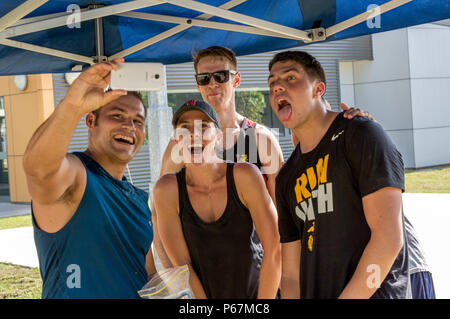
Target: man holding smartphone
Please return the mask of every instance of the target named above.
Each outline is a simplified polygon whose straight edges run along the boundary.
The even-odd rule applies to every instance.
[[[32,200],[32,210],[34,233],[43,284],[42,298],[139,298],[137,291],[145,285],[149,275],[156,272],[150,247],[153,237],[150,212],[147,204],[148,194],[129,183],[123,175],[127,165],[139,151],[144,141],[146,111],[139,94],[122,90],[105,91],[110,82],[111,70],[116,70],[123,59],[118,59],[112,62],[96,64],[82,73],[69,88],[64,98],[49,118],[36,130],[27,147],[23,163]],[[86,122],[89,132],[89,141],[87,151],[67,154],[71,138],[79,121],[87,113]]]

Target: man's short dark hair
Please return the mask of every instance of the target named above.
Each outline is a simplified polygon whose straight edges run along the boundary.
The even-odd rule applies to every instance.
[[[135,91],[127,91],[127,95],[133,96],[134,97],[138,99],[142,104],[144,109],[145,117],[146,119],[147,115],[147,109],[143,100],[142,96],[139,92]],[[98,123],[98,118],[100,114],[100,110],[103,108],[101,107],[92,112],[95,116],[95,120],[94,125],[97,125]]]
[[[193,59],[195,72],[197,73],[197,66],[200,60],[205,57],[209,56],[216,57],[220,57],[224,58],[230,62],[235,71],[237,71],[237,60],[235,55],[233,51],[225,47],[219,46],[212,46],[207,48],[199,50],[194,56]]]
[[[308,75],[311,80],[317,80],[324,83],[326,86],[326,79],[325,72],[320,63],[317,59],[308,53],[303,51],[282,51],[284,52],[277,53],[272,59],[269,64],[269,72],[275,63],[280,62],[288,61],[292,61],[296,62],[302,66],[304,70]]]

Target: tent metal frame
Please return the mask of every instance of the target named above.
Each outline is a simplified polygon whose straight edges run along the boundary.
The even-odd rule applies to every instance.
[[[248,0],[231,0],[217,7],[192,0],[134,0],[114,5],[98,7],[94,6],[87,9],[82,9],[80,13],[80,22],[91,20],[95,21],[96,47],[96,56],[88,57],[59,50],[52,49],[9,39],[17,36],[58,27],[66,25],[71,12],[64,12],[30,18],[21,19],[48,1],[49,0],[28,0],[0,18],[0,44],[44,54],[50,55],[83,63],[92,64],[130,55],[187,29],[193,26],[274,37],[286,38],[301,41],[308,43],[322,41],[339,32],[412,1],[413,0],[391,0],[381,5],[375,10],[369,10],[330,27],[307,30],[300,30],[231,11],[232,8]],[[102,18],[111,15],[170,23],[176,26],[144,41],[108,57],[104,56],[103,45],[103,31]],[[194,18],[181,17],[138,12],[132,11],[165,3],[166,3],[204,13]],[[240,24],[207,21],[207,20],[214,16],[223,18]]]

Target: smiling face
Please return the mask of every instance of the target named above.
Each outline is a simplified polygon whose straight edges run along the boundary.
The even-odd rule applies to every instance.
[[[277,62],[272,66],[268,80],[270,103],[273,110],[286,128],[293,129],[306,122],[314,108],[314,104],[325,93],[325,83],[311,79],[300,64],[291,60]]]
[[[215,152],[214,148],[221,133],[211,120],[201,111],[193,110],[185,112],[181,115],[177,123],[175,137],[178,145],[181,149],[184,163],[188,164],[192,163],[197,164],[201,164],[214,161],[215,156]]]
[[[230,75],[230,79],[224,83],[219,83],[215,81],[214,77],[212,77],[209,84],[201,86],[197,84],[197,89],[201,94],[204,101],[208,103],[216,109],[216,111],[220,110],[222,106],[227,105],[230,103],[234,103],[235,95],[235,89],[240,85],[240,73],[236,73],[235,75]],[[197,68],[197,74],[206,73],[211,73],[223,70],[235,70],[230,61],[224,57],[218,56],[205,56],[198,61]]]
[[[130,95],[125,95],[102,107],[97,114],[97,118],[93,113],[89,113],[86,119],[90,134],[89,144],[89,148],[106,156],[122,163],[127,163],[132,160],[139,151],[143,143],[145,136],[145,111],[144,107],[139,99]]]

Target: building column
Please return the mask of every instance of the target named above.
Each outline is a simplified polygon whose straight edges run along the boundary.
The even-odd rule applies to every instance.
[[[39,75],[26,75],[27,82],[26,87],[22,90],[18,89],[14,81],[15,76],[8,76],[0,77],[0,96],[4,96],[5,108],[7,151],[9,177],[10,197],[10,202],[30,202],[31,200],[28,190],[25,173],[23,167],[23,158],[25,150],[31,137],[35,131],[50,115],[54,109],[53,83],[51,74],[43,74]]]
[[[149,149],[150,165],[150,175],[149,194],[151,201],[153,198],[153,188],[159,177],[162,159],[164,152],[173,134],[173,131],[171,123],[172,119],[172,108],[168,107],[167,92],[167,85],[165,80],[162,91],[152,92],[148,92],[148,112],[147,116]]]

